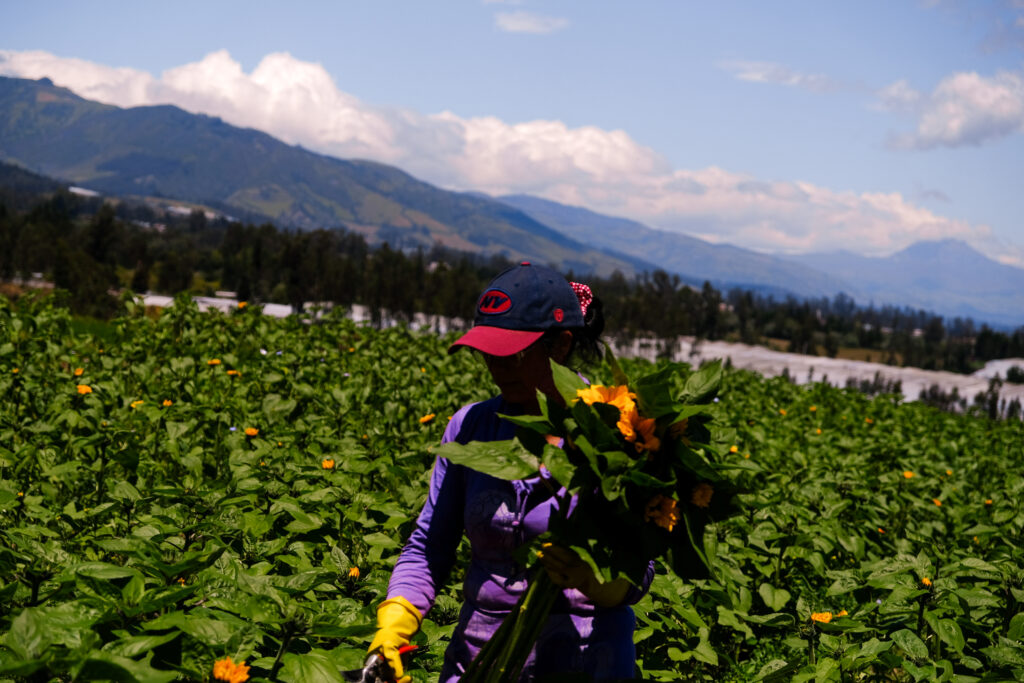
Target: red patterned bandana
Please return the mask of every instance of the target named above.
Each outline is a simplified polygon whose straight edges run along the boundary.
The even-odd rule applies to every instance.
[[[593,296],[590,287],[584,284],[575,282],[571,282],[570,284],[579,301],[581,309],[584,315],[585,316],[589,306],[593,300]]]

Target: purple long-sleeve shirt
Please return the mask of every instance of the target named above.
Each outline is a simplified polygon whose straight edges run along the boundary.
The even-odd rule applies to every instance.
[[[553,481],[546,471],[531,479],[504,481],[437,457],[434,466],[428,496],[415,527],[398,560],[389,585],[388,597],[403,596],[425,615],[433,605],[436,594],[448,579],[463,532],[470,541],[471,558],[463,586],[464,602],[457,627],[445,656],[445,665],[440,678],[441,683],[456,681],[483,644],[490,638],[527,587],[526,568],[514,561],[511,551],[546,530],[556,500],[552,493]],[[652,562],[641,586],[631,588],[622,606],[607,608],[597,607],[576,589],[564,590],[521,678],[529,681],[536,675],[566,671],[583,671],[598,680],[631,677],[636,658],[632,640],[635,621],[631,607],[648,590],[655,569]],[[502,440],[514,437],[515,426],[499,418],[498,413],[515,414],[515,409],[498,397],[461,408],[449,423],[441,443]]]

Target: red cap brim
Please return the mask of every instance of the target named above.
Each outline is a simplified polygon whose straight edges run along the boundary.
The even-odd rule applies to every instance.
[[[449,347],[448,352],[453,353],[461,346],[466,346],[494,356],[510,356],[526,349],[544,335],[543,331],[508,330],[501,328],[478,325],[472,328]]]

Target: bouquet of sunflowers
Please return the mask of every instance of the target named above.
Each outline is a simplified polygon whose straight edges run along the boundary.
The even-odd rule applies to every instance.
[[[604,583],[622,577],[639,586],[651,560],[660,558],[681,578],[703,578],[712,570],[702,550],[705,525],[739,512],[733,496],[740,491],[731,484],[710,442],[715,399],[723,376],[720,362],[708,363],[682,381],[683,368],[677,364],[630,382],[609,352],[615,385],[589,385],[568,368],[552,363],[553,376],[561,401],[538,394],[541,415],[504,417],[518,426],[516,438],[505,442],[445,444],[437,452],[451,461],[508,480],[532,477],[545,467],[562,488],[551,491],[559,501],[546,533],[524,550],[524,557],[535,556],[540,546],[549,542],[576,552]],[[516,680],[560,590],[543,571],[534,571],[526,595],[461,679],[466,683]]]

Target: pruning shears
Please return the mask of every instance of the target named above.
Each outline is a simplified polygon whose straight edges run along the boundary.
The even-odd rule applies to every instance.
[[[344,681],[354,683],[395,683],[396,678],[393,670],[386,659],[377,653],[372,653],[367,658],[362,668],[341,672]],[[405,662],[408,655],[417,649],[417,645],[406,645],[398,649],[399,654]]]

